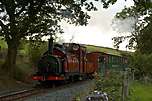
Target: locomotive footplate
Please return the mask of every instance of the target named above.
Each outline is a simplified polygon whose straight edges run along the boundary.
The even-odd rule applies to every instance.
[[[53,75],[45,77],[43,76],[39,76],[37,75],[36,77],[36,75],[31,78],[34,80],[38,80],[42,81],[51,80],[65,80],[65,78],[60,76],[51,76]]]

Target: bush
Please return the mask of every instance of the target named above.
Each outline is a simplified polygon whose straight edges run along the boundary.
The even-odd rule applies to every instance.
[[[108,79],[106,79],[100,76],[100,79],[96,80],[96,86],[97,88],[95,89],[102,91],[100,92],[104,92],[109,93],[107,94],[111,96],[109,96],[111,100],[109,101],[113,100],[111,101],[115,100],[113,101],[120,101],[121,95],[122,80],[122,73],[118,72],[112,72],[114,71],[110,72],[110,75]]]
[[[14,71],[14,75],[13,75],[15,80],[27,82],[31,82],[31,75],[33,74],[34,70],[30,64],[28,63],[22,63],[22,62],[18,64],[17,65]]]

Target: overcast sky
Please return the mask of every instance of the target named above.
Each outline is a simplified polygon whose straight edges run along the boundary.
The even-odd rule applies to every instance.
[[[133,4],[132,0],[127,0],[127,2],[124,1],[126,0],[117,0],[116,4],[115,4],[111,6],[107,9],[103,9],[101,4],[96,4],[98,7],[98,11],[90,12],[89,11],[89,15],[91,15],[91,20],[90,20],[88,25],[86,26],[80,26],[78,27],[64,23],[63,26],[64,32],[62,36],[65,41],[65,42],[69,42],[73,35],[73,42],[85,44],[90,44],[100,46],[109,47],[113,48],[113,44],[112,37],[116,36],[118,35],[116,31],[114,31],[111,25],[115,14],[117,13],[115,12],[120,12],[124,7],[125,6],[129,6],[133,5]],[[129,26],[132,21],[130,20],[129,20],[127,25],[123,25],[127,28],[124,29],[128,30],[130,26]],[[125,43],[121,45],[120,49],[125,50],[125,44],[127,43]],[[125,27],[119,26],[119,28],[123,28]]]

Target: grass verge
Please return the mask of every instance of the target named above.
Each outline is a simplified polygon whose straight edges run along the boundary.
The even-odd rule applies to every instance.
[[[138,81],[134,82],[129,86],[131,86],[131,90],[132,92],[130,97],[129,98],[130,100],[128,101],[152,101],[152,84],[144,84],[140,82],[136,82]]]

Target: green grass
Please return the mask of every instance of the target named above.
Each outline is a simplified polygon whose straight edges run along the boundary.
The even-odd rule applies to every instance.
[[[96,51],[105,53],[113,55],[122,56],[122,52],[126,52],[124,51],[123,51],[111,48],[105,47],[96,46],[92,45],[86,45],[87,49],[87,51],[94,52]]]
[[[134,82],[131,86],[131,87],[133,91],[130,97],[130,100],[128,101],[152,101],[152,84],[145,84],[137,82]]]

